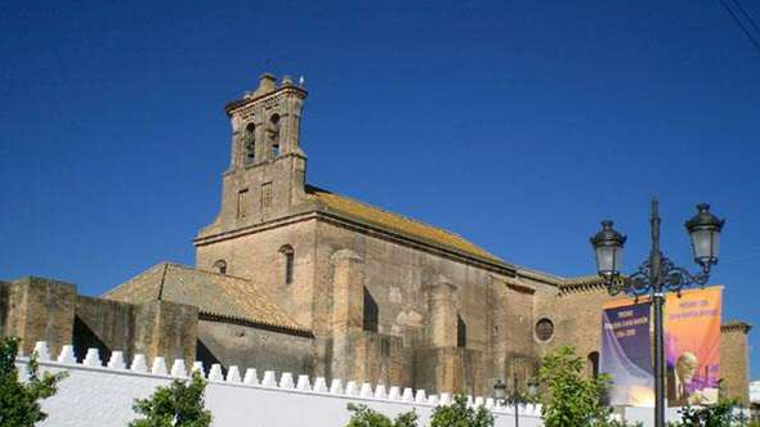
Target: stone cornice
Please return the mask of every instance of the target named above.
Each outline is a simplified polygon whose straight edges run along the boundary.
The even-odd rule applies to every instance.
[[[735,320],[733,321],[727,321],[721,325],[721,332],[741,332],[747,334],[752,329],[752,325],[746,322]]]
[[[297,213],[258,224],[251,225],[224,232],[212,233],[197,237],[192,241],[196,247],[203,246],[210,244],[259,232],[313,219],[317,217],[317,211],[298,212]]]
[[[283,93],[290,92],[295,93],[304,99],[309,93],[302,87],[290,84],[292,85],[284,85],[271,92],[256,96],[246,97],[232,101],[225,105],[225,112],[230,116],[238,109],[262,100],[275,97]]]

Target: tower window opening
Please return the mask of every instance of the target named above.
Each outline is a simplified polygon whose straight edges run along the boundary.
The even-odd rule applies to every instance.
[[[255,131],[256,131],[254,123],[249,123],[245,129],[244,138],[245,160],[245,164],[252,163],[255,159],[256,144],[255,137]]]
[[[213,269],[218,273],[223,275],[227,274],[227,265],[226,261],[220,259],[216,261],[213,265]]]
[[[285,245],[279,250],[283,254],[284,260],[284,280],[285,284],[290,284],[293,282],[294,274],[294,252],[293,248],[289,245]]]
[[[272,156],[277,158],[280,154],[280,142],[279,138],[280,128],[280,116],[276,113],[271,116],[270,121],[270,131],[272,146]]]

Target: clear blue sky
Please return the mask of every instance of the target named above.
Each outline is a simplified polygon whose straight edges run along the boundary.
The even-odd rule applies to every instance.
[[[661,198],[665,252],[683,265],[693,266],[683,225],[697,202],[709,201],[717,214],[727,217],[722,258],[713,280],[726,286],[724,317],[744,319],[760,326],[760,289],[757,280],[760,253],[760,55],[716,0],[648,1],[520,1],[278,2],[66,2],[2,2],[0,13],[0,277],[10,280],[30,273],[74,282],[84,294],[98,294],[162,260],[194,264],[193,235],[214,218],[220,200],[220,174],[228,164],[229,126],[222,105],[254,87],[261,71],[306,76],[309,89],[302,138],[309,160],[309,182],[456,231],[511,262],[566,276],[590,274],[594,269],[588,237],[597,230],[599,220],[610,217],[629,235],[627,261],[631,270],[648,252],[648,203],[654,192]],[[745,6],[760,21],[759,4],[744,0]],[[760,377],[760,355],[753,353],[753,374]],[[750,340],[755,350],[760,344],[757,329]]]

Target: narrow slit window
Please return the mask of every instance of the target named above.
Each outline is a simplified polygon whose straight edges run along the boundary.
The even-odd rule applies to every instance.
[[[237,211],[237,216],[240,218],[246,217],[249,212],[249,203],[250,205],[249,196],[249,192],[247,188],[241,190],[238,192]]]
[[[294,277],[294,251],[291,245],[285,245],[279,249],[284,259],[284,283],[288,285],[293,283]]]
[[[363,331],[378,332],[379,328],[379,308],[377,303],[365,286],[364,291],[363,323]]]
[[[464,320],[461,315],[457,315],[457,346],[460,348],[466,348],[467,340],[467,326]]]

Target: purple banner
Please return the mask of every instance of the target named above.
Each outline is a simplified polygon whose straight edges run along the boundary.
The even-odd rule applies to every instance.
[[[612,377],[613,384],[610,393],[610,405],[617,406],[652,406],[654,401],[654,382],[650,348],[650,310],[651,304],[648,302],[635,305],[629,305],[604,309],[602,320],[602,349],[600,361],[600,372],[608,374]]]

